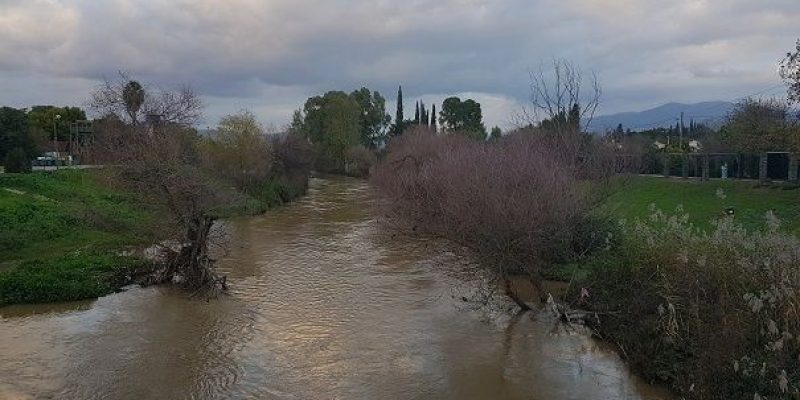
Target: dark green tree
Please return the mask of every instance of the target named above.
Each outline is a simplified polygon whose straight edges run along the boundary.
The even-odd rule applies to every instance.
[[[449,97],[443,102],[440,114],[440,122],[445,129],[452,132],[459,132],[476,139],[486,140],[486,129],[482,120],[482,113],[480,104],[471,99],[463,101],[457,97]]]
[[[375,148],[378,144],[384,140],[386,130],[391,120],[385,109],[385,99],[378,91],[372,92],[365,87],[351,93],[351,97],[358,103],[361,110],[360,125],[360,140],[362,145],[368,148]]]
[[[30,131],[28,117],[24,109],[17,109],[9,107],[0,107],[0,160],[4,160],[6,156],[12,149],[21,148],[29,156],[36,154],[36,145],[29,133]]]
[[[304,125],[305,121],[303,110],[299,109],[294,111],[292,117],[292,121],[291,121],[287,130],[289,135],[305,135],[305,129]]]
[[[133,125],[136,125],[138,121],[138,114],[145,100],[145,90],[139,82],[131,79],[123,88],[122,97],[124,104],[126,113],[127,113]]]
[[[571,108],[569,113],[567,123],[568,121],[569,128],[574,129],[577,131],[580,131],[581,123],[581,109],[579,104],[575,103]]]
[[[347,150],[360,144],[361,134],[361,108],[354,98],[341,91],[332,91],[321,96],[317,96],[307,99],[303,109],[303,120],[301,126],[302,131],[316,148],[320,162],[324,163],[324,168],[340,169],[344,167]]]
[[[402,86],[400,86],[398,90],[396,114],[395,121],[404,121],[403,98]]]
[[[564,110],[560,111],[551,118],[541,121],[539,125],[540,129],[547,132],[558,132],[562,133],[567,132],[580,132],[581,116],[580,106],[574,103],[567,114]]]
[[[435,103],[432,107],[430,122],[430,125],[433,131],[436,132],[438,131],[437,118],[436,111],[436,107]]]
[[[502,136],[502,131],[500,127],[496,126],[492,128],[490,135],[490,139],[493,140],[499,140]]]
[[[402,86],[399,86],[398,90],[396,112],[394,124],[390,131],[391,135],[396,136],[400,135],[405,129],[405,122],[403,101],[403,97]]]
[[[4,167],[6,173],[27,173],[31,171],[31,166],[30,157],[24,149],[20,147],[15,147],[6,154],[4,158]]]
[[[68,141],[70,134],[70,126],[75,122],[87,119],[85,111],[77,107],[58,107],[50,105],[38,105],[31,108],[28,114],[29,125],[33,139],[41,143],[50,143],[53,139],[53,131],[55,127],[57,140],[62,141]]]

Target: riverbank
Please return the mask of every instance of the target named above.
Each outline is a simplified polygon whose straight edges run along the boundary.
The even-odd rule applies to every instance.
[[[719,180],[707,181],[655,177],[635,176],[612,183],[611,193],[594,212],[595,217],[602,221],[615,225],[622,221],[631,222],[638,220],[649,220],[655,208],[669,214],[679,210],[695,228],[712,233],[717,222],[733,213],[732,217],[735,222],[750,231],[761,229],[764,225],[766,212],[772,212],[780,220],[782,232],[800,237],[800,188],[780,185],[761,185],[752,181]],[[596,263],[583,260],[571,264],[555,265],[547,271],[546,275],[549,279],[565,281],[585,278]]]
[[[115,291],[130,282],[133,276],[152,268],[152,264],[141,258],[120,255],[170,238],[160,229],[159,222],[165,211],[148,204],[139,194],[112,187],[104,177],[102,170],[69,170],[65,171],[0,175],[0,256],[0,306],[17,303],[67,301],[98,297]],[[212,210],[217,217],[258,214],[302,195],[307,187],[303,177],[297,176],[267,182],[253,194],[240,193],[221,182],[215,184],[218,190],[228,192],[233,201],[223,209]]]
[[[652,178],[634,178],[607,199],[597,214],[613,221],[626,221],[613,230],[614,234],[607,247],[572,265],[553,267],[550,276],[574,282],[567,299],[573,307],[596,312],[597,317],[588,321],[598,336],[617,346],[632,368],[652,382],[668,385],[686,399],[792,398],[798,395],[800,376],[796,363],[800,348],[800,316],[796,313],[800,290],[800,242],[797,237],[800,220],[800,189],[758,186],[751,182],[705,182]]]
[[[800,189],[796,186],[772,185],[760,185],[755,181],[715,180],[711,181],[685,180],[678,178],[644,177],[632,177],[609,197],[598,211],[602,215],[619,220],[647,219],[651,213],[650,206],[653,205],[659,209],[670,212],[681,206],[689,216],[691,222],[700,228],[707,231],[713,228],[713,222],[719,220],[729,209],[733,211],[735,220],[749,229],[756,229],[763,224],[765,214],[771,210],[782,221],[787,232],[800,235]]]

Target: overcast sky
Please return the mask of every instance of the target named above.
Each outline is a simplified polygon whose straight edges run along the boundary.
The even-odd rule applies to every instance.
[[[214,126],[221,115],[250,108],[263,122],[281,126],[308,96],[335,89],[350,91],[362,86],[381,91],[389,101],[388,112],[393,115],[397,84],[404,85],[406,115],[420,96],[429,104],[450,95],[471,96],[483,104],[487,125],[506,125],[511,114],[528,98],[529,71],[555,57],[566,58],[598,74],[604,93],[600,113],[640,110],[671,101],[731,100],[752,93],[782,94],[776,65],[800,35],[800,0],[241,0],[0,0],[0,105],[26,107],[36,104],[83,105],[100,79],[124,69],[141,81],[165,86],[188,82],[202,95],[206,106],[206,125]]]

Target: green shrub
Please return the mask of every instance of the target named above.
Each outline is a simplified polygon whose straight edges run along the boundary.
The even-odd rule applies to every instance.
[[[123,275],[145,268],[147,263],[139,259],[105,254],[89,254],[74,253],[55,258],[25,261],[0,274],[0,305],[19,303],[37,303],[79,300],[98,297],[111,293],[127,281]]]
[[[588,301],[584,295],[577,303],[598,313],[599,319],[592,325],[604,338],[618,345],[631,364],[652,380],[668,383],[683,397],[693,399],[753,399],[757,394],[766,398],[789,398],[800,390],[800,314],[800,242],[796,237],[781,233],[778,221],[770,212],[763,230],[750,232],[728,219],[718,222],[713,232],[707,233],[693,226],[680,210],[673,216],[654,209],[649,219],[623,225],[621,244],[594,261],[593,271],[583,284],[590,292]]]
[[[18,147],[9,151],[6,155],[4,162],[5,172],[10,173],[26,173],[31,172],[32,167],[28,155],[24,149]]]

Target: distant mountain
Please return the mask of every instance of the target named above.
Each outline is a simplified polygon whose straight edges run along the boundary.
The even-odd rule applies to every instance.
[[[692,119],[697,123],[702,123],[718,127],[734,106],[732,102],[714,101],[689,104],[679,103],[669,103],[647,110],[639,112],[628,112],[598,116],[593,119],[588,127],[588,131],[599,133],[614,130],[621,123],[624,129],[630,129],[634,131],[653,128],[675,126],[681,112],[684,112],[684,123],[687,127]]]

